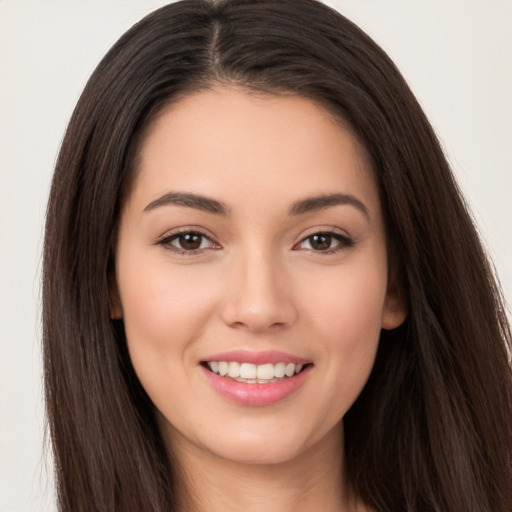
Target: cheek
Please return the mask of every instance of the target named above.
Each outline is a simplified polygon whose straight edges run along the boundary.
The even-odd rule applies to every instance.
[[[171,266],[166,262],[153,262],[142,265],[140,258],[130,270],[126,265],[119,274],[125,277],[119,281],[119,286],[127,343],[131,361],[140,382],[158,410],[169,412],[169,404],[184,414],[190,406],[187,400],[190,394],[189,386],[193,379],[193,372],[196,363],[194,350],[195,344],[207,328],[215,305],[214,293],[211,286],[205,286],[205,277],[199,272],[192,272]]]
[[[349,273],[340,273],[328,282],[324,293],[316,293],[310,302],[310,335],[314,337],[323,355],[319,360],[327,362],[319,370],[325,373],[326,378],[322,382],[325,388],[321,391],[332,398],[325,412],[326,415],[343,416],[358,396],[365,384],[372,369],[380,337],[382,317],[386,291],[386,274],[380,270],[379,266],[371,266]]]
[[[134,366],[149,365],[156,361],[166,360],[171,364],[187,356],[187,350],[194,340],[200,337],[206,326],[215,302],[212,289],[205,286],[206,281],[200,272],[188,272],[164,263],[153,262],[143,265],[139,260],[137,265],[121,268],[119,274],[125,278],[118,281],[127,341]]]
[[[385,259],[380,258],[376,261],[364,261],[359,265],[353,265],[316,275],[314,288],[303,283],[304,288],[309,287],[309,293],[303,292],[304,296],[308,296],[307,307],[311,318],[315,319],[320,332],[336,332],[336,336],[342,346],[344,341],[359,344],[357,340],[363,341],[367,332],[379,333],[381,328],[387,285],[387,273]]]

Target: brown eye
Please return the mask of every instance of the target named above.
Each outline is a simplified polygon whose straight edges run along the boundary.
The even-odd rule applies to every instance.
[[[351,238],[335,232],[317,232],[303,239],[296,247],[296,249],[304,249],[312,252],[329,254],[343,250],[353,246],[354,242]]]
[[[200,248],[203,240],[203,236],[197,233],[182,233],[176,239],[177,244],[178,242],[179,247],[185,250],[196,250]]]
[[[319,233],[308,237],[309,242],[310,246],[313,250],[320,251],[324,251],[331,248],[332,238],[331,234],[323,233]]]
[[[159,241],[158,244],[172,251],[182,254],[196,254],[209,249],[219,249],[220,247],[207,236],[199,232],[189,231],[174,234],[166,237]]]

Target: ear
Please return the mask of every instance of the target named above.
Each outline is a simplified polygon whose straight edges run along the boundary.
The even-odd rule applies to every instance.
[[[404,322],[407,315],[407,308],[405,296],[403,288],[400,284],[395,272],[391,272],[388,284],[384,305],[382,319],[382,329],[391,330],[397,328]]]
[[[122,319],[123,317],[122,307],[116,278],[115,271],[109,272],[109,308],[110,318],[113,320],[118,319]]]

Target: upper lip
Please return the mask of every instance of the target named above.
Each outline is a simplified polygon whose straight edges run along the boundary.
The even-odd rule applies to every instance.
[[[268,363],[275,364],[282,362],[287,363],[302,364],[302,365],[310,363],[312,360],[305,359],[286,352],[273,350],[258,351],[240,350],[234,350],[226,352],[213,354],[206,357],[201,360],[203,362],[220,361],[246,363],[251,363],[256,365],[260,365]]]

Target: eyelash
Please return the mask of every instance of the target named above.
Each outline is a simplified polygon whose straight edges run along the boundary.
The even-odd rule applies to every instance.
[[[346,235],[333,230],[323,230],[314,232],[303,238],[294,248],[301,245],[316,236],[322,236],[329,237],[334,240],[338,242],[338,243],[334,248],[330,248],[325,250],[318,250],[310,249],[313,253],[321,255],[328,255],[336,253],[347,249],[355,245],[355,241]]]
[[[188,256],[192,256],[200,254],[208,250],[217,250],[221,247],[204,233],[194,230],[180,230],[164,237],[156,242],[166,249],[181,255]],[[330,230],[316,231],[305,237],[297,244],[293,248],[294,250],[301,245],[316,236],[322,236],[329,237],[339,243],[335,247],[324,250],[307,249],[316,254],[327,255],[336,253],[351,247],[356,243],[351,238],[336,231]],[[172,243],[180,237],[185,235],[197,236],[201,238],[200,246],[205,239],[215,246],[189,250],[172,245]]]
[[[180,237],[188,235],[197,236],[201,238],[201,246],[204,239],[210,241],[214,245],[213,249],[216,250],[221,246],[217,244],[209,237],[205,234],[201,232],[196,230],[185,229],[178,231],[166,236],[158,241],[157,244],[160,245],[166,249],[176,253],[180,255],[188,256],[192,256],[200,254],[207,250],[212,249],[212,247],[189,250],[172,245],[172,243]]]

